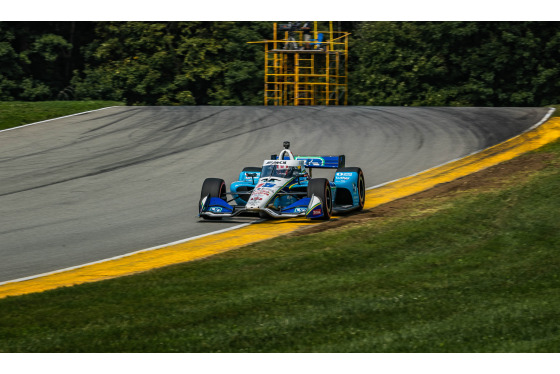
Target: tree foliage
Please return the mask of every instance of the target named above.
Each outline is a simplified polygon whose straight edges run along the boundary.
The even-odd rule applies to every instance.
[[[72,87],[70,83],[74,69],[83,69],[83,58],[80,50],[81,46],[86,45],[91,42],[93,35],[93,22],[48,22],[0,22],[0,60],[1,64],[0,73],[0,100],[31,100],[64,99],[72,98]]]
[[[374,22],[360,24],[353,45],[357,58],[350,91],[354,102],[370,105],[446,105],[489,106],[539,106],[555,103],[560,99],[560,28],[557,22]]]
[[[246,43],[272,38],[272,22],[54,22],[0,22],[0,100],[94,99],[123,101],[131,105],[261,105],[263,101],[264,54],[262,45]],[[336,26],[351,33],[349,103],[355,105],[541,106],[560,102],[560,24],[556,22],[338,22]]]
[[[261,103],[262,99],[262,50],[246,42],[261,39],[269,27],[264,23],[222,22],[178,22],[156,23],[134,22],[111,22],[98,24],[96,28],[97,39],[88,47],[86,55],[88,63],[82,74],[77,73],[73,80],[78,98],[122,100],[132,104],[185,105],[199,104],[234,105]]]

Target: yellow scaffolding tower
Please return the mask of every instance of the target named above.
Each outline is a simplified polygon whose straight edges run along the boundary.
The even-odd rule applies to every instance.
[[[265,43],[265,72],[264,105],[347,105],[348,75],[348,37],[350,33],[333,30],[332,22],[329,22],[329,31],[318,31],[318,23],[313,21],[313,26],[308,28],[295,24],[280,24],[274,23],[274,39],[250,43]]]

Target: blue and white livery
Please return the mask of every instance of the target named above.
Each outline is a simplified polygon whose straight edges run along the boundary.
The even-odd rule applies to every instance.
[[[263,162],[262,168],[246,167],[239,175],[239,180],[232,183],[227,193],[224,180],[217,178],[207,178],[203,183],[199,205],[199,217],[206,219],[218,219],[240,215],[258,215],[263,218],[280,218],[301,217],[326,220],[330,219],[333,213],[340,213],[363,209],[365,201],[365,184],[362,169],[355,167],[345,167],[345,156],[296,156],[289,150],[290,142],[284,142],[284,148],[280,153]],[[312,170],[315,168],[337,169],[333,181],[323,178],[312,178]]]

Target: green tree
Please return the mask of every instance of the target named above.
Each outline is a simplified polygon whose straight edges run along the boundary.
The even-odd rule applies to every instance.
[[[73,82],[78,97],[85,98],[123,100],[130,104],[189,105],[197,104],[229,105],[252,104],[260,93],[256,89],[257,81],[262,88],[262,75],[259,81],[258,71],[262,70],[259,64],[258,52],[255,46],[245,43],[251,40],[262,39],[263,24],[255,23],[231,22],[105,22],[97,24],[96,40],[87,47],[86,56],[88,63],[83,73],[76,72]]]
[[[2,62],[0,82],[0,97],[4,100],[20,100],[69,99],[73,97],[70,83],[73,69],[83,69],[83,59],[80,51],[80,47],[91,42],[94,22],[28,22],[18,21],[16,22],[0,22],[0,58]]]
[[[13,100],[17,92],[17,81],[22,74],[22,70],[18,64],[14,63],[17,59],[17,54],[11,43],[15,37],[11,31],[2,23],[0,23],[0,96],[0,100],[5,101]]]
[[[19,22],[0,22],[0,100],[89,99],[102,99],[124,101],[129,104],[166,105],[261,105],[263,96],[264,55],[262,45],[246,43],[271,38],[272,22]],[[350,40],[350,105],[364,105],[541,106],[560,102],[560,22],[334,22],[335,27],[352,33]]]
[[[353,104],[378,105],[419,105],[538,106],[558,102],[560,95],[559,85],[560,31],[558,22],[368,22],[358,26],[353,43],[355,68],[352,77],[351,97]]]

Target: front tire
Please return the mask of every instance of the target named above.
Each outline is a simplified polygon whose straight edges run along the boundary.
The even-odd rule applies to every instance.
[[[226,200],[226,187],[225,183],[223,179],[215,178],[208,178],[204,180],[201,191],[201,196],[199,202],[199,206],[200,206],[203,198],[207,196],[210,198],[214,197],[219,198]],[[202,216],[203,219],[210,220],[220,220],[222,217],[212,217]]]
[[[324,220],[329,220],[332,216],[333,205],[332,192],[329,181],[324,178],[317,178],[310,180],[308,185],[307,196],[311,197],[314,195],[319,198],[322,202],[323,206],[323,216],[315,219]]]

